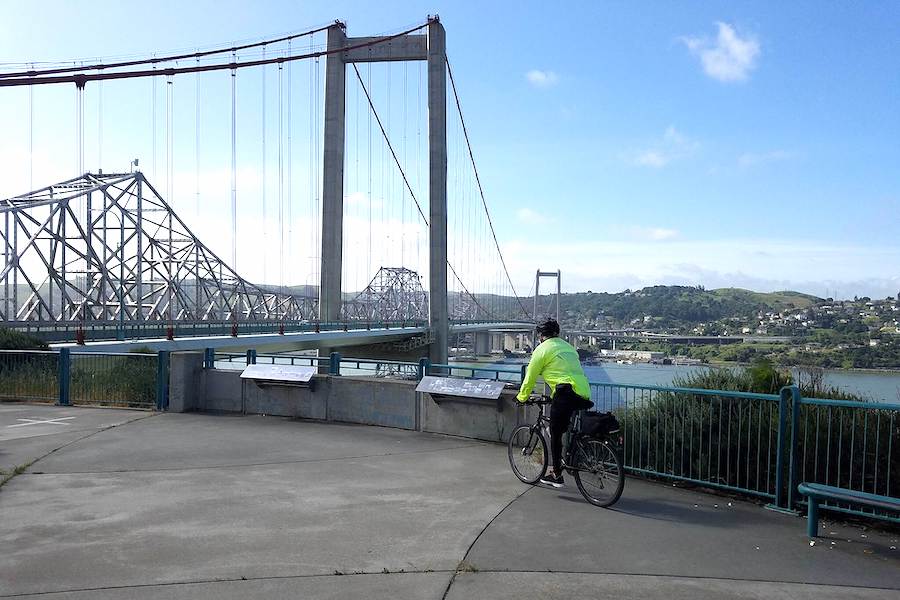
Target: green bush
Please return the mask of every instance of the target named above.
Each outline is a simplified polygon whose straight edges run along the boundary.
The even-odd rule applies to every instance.
[[[97,404],[136,407],[151,407],[155,405],[156,397],[156,358],[145,356],[120,356],[85,355],[73,357],[71,376],[71,399],[74,404]]]
[[[47,350],[49,347],[45,342],[37,338],[18,331],[0,327],[0,349],[17,350]]]
[[[779,417],[779,402],[760,399],[745,399],[724,395],[704,395],[681,392],[662,391],[645,394],[619,412],[624,434],[624,457],[627,466],[774,495]],[[894,410],[815,404],[803,404],[800,408],[797,450],[798,477],[802,481],[817,482],[888,495],[888,481],[900,482],[900,461],[895,456],[900,445],[900,419]],[[760,361],[746,369],[707,369],[673,380],[674,387],[777,394],[781,387],[792,383],[791,373],[776,369],[769,362]],[[823,384],[821,373],[801,371],[799,386],[803,397],[858,401],[863,399]],[[789,410],[786,431],[790,436],[791,427]]]

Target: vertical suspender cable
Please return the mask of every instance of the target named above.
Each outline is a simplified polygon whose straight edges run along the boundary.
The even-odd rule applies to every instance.
[[[33,86],[29,85],[29,90],[29,186],[28,188],[30,192],[34,189],[33,182],[33,153],[34,143],[33,145],[34,137],[34,113],[33,90]]]
[[[237,271],[237,209],[236,186],[236,69],[232,68],[231,71],[231,234],[232,240],[231,267]],[[236,62],[236,54],[232,52],[232,63]],[[231,313],[234,315],[234,308]]]
[[[84,173],[83,168],[83,109],[82,105],[84,88],[83,84],[76,84],[75,93],[75,115],[76,127],[75,154],[76,176],[80,177]]]
[[[286,92],[287,100],[286,106],[287,148],[286,190],[288,247],[287,252],[289,269],[295,269],[294,252],[292,232],[293,228],[293,206],[292,195],[293,191],[292,178],[292,63],[288,61],[287,68],[287,88]],[[289,56],[292,54],[292,45],[289,39],[287,52]]]
[[[200,220],[200,130],[201,108],[201,72],[195,74],[196,80],[195,105],[195,226],[199,224]],[[199,67],[199,57],[196,61]]]
[[[103,90],[102,81],[98,81],[98,157],[98,163],[97,167],[98,171],[102,170],[103,162],[102,158],[103,130],[102,122],[103,114]]]
[[[174,101],[173,79],[171,75],[166,78],[166,195],[170,208],[168,212],[168,230],[169,242],[167,266],[167,270],[169,281],[167,282],[168,296],[167,308],[169,327],[173,326],[174,310],[174,297],[173,248],[173,220],[172,215],[174,203],[173,161],[174,115]],[[120,282],[121,286],[125,282]]]
[[[157,131],[156,124],[156,76],[151,76],[151,100],[152,110],[151,137],[152,143],[151,176],[155,182],[157,173],[156,168],[157,151],[156,142],[156,135]],[[156,71],[156,66],[155,62],[152,69]]]
[[[169,76],[166,83],[166,164],[167,202],[174,207],[174,157],[173,153],[174,139],[174,100],[173,77]]]
[[[373,214],[373,207],[372,158],[373,147],[372,134],[372,111],[367,111],[368,117],[368,149],[367,153],[368,169],[368,187],[367,191],[368,205],[368,236],[367,269],[366,278],[371,279],[374,275],[372,268],[373,234],[373,226],[372,222]],[[368,305],[366,309],[370,320],[372,317],[372,301],[371,294],[367,294]],[[367,77],[369,89],[371,87],[371,63],[367,63]]]
[[[283,293],[284,281],[284,265],[285,259],[284,236],[284,225],[283,221],[284,213],[283,190],[284,183],[283,172],[283,66],[281,62],[278,65],[278,213],[279,235],[279,282]]]
[[[404,62],[403,108],[403,150],[404,164],[408,169],[407,154],[407,121],[408,115],[407,111],[408,89],[408,63]],[[405,257],[406,233],[406,189],[401,187],[401,191],[403,200],[401,207],[402,222],[401,229],[401,266],[406,266]]]
[[[261,69],[262,82],[261,105],[262,141],[262,229],[263,237],[268,233],[267,228],[268,224],[267,219],[266,192],[267,175],[266,166],[266,67],[264,64]],[[268,283],[267,262],[267,253],[264,249],[263,254],[263,284]],[[262,46],[262,59],[265,60],[266,45]]]

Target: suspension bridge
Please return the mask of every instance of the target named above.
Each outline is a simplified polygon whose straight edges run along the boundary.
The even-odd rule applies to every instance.
[[[28,161],[17,174],[30,191],[1,199],[3,262],[0,272],[0,317],[4,326],[35,334],[52,343],[106,351],[138,346],[173,350],[211,347],[320,348],[379,345],[427,353],[433,362],[445,363],[453,336],[529,330],[535,318],[515,288],[494,229],[446,48],[445,31],[437,16],[396,34],[374,37],[348,37],[345,24],[338,22],[277,38],[172,55],[13,65],[0,72],[0,91],[21,103]],[[74,106],[73,160],[59,152],[69,144],[61,129],[43,149],[35,145],[35,123],[48,120],[42,106],[58,112],[64,105]],[[60,182],[36,188],[35,176]],[[56,156],[38,165],[35,156]]]

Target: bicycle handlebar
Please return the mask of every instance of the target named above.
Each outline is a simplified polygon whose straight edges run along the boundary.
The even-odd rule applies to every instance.
[[[552,401],[549,396],[530,396],[528,400],[522,402],[522,404],[529,405],[537,405],[550,404]]]

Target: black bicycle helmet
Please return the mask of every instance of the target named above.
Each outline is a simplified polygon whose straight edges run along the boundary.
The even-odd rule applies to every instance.
[[[560,331],[559,323],[554,318],[549,318],[536,325],[536,332],[540,335],[546,337],[555,337],[559,335]]]

